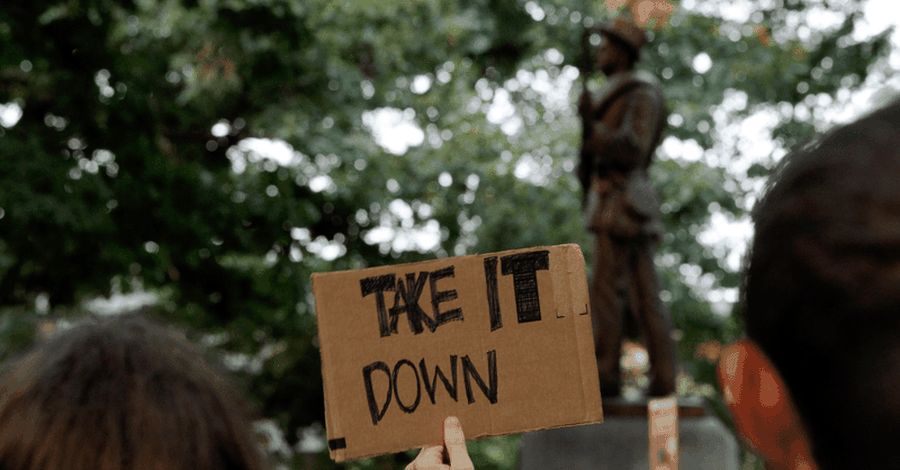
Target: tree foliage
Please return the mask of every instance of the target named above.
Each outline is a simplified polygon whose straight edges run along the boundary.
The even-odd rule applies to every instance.
[[[321,0],[71,0],[60,2],[15,0],[0,9],[0,104],[23,111],[17,122],[0,129],[0,358],[8,357],[34,340],[36,325],[45,317],[78,318],[92,298],[136,291],[156,293],[155,316],[190,330],[193,340],[219,335],[211,350],[255,356],[261,363],[237,369],[264,416],[273,419],[291,447],[302,438],[299,431],[323,420],[321,375],[309,278],[314,273],[574,241],[592,250],[580,218],[581,193],[573,173],[580,137],[574,107],[582,25],[610,16],[601,4],[572,0],[383,0],[364,2]],[[861,8],[859,2],[748,0],[750,20],[733,21],[718,12],[732,2],[705,1],[703,11],[680,9],[654,34],[639,66],[663,78],[671,124],[665,135],[681,143],[682,153],[662,149],[651,175],[662,197],[666,235],[657,257],[666,300],[674,316],[684,368],[698,384],[714,385],[713,364],[694,353],[706,341],[729,341],[741,332],[736,317],[715,313],[707,292],[735,289],[741,281],[726,252],[697,240],[716,213],[734,221],[743,218],[772,158],[739,172],[731,164],[741,152],[727,141],[718,123],[735,123],[764,108],[785,109],[771,135],[778,148],[787,148],[805,139],[821,120],[797,109],[816,107],[816,98],[858,87],[888,47],[887,32],[860,43],[851,38]],[[395,154],[378,145],[369,116],[381,109],[397,110],[422,129],[422,143]],[[511,468],[515,439],[472,444],[478,468]],[[815,9],[847,15],[842,23],[798,36],[792,21]],[[278,163],[247,143],[263,137],[288,143],[290,159]],[[400,468],[410,454],[366,460],[337,468]],[[705,52],[712,65],[701,73],[694,61]],[[331,466],[325,453],[315,457],[322,468]],[[688,147],[699,148],[703,157],[691,156]]]

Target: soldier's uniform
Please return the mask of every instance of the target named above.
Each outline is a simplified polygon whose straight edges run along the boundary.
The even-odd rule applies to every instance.
[[[598,98],[580,110],[585,125],[578,176],[585,190],[585,227],[594,234],[595,244],[592,281],[590,286],[595,340],[602,391],[605,395],[618,395],[622,333],[622,312],[627,298],[631,311],[640,323],[651,365],[650,395],[665,395],[673,393],[675,388],[675,362],[671,320],[668,311],[659,299],[659,282],[654,263],[654,251],[663,231],[658,217],[659,205],[655,191],[650,184],[648,170],[665,124],[664,98],[658,81],[648,73],[627,70],[609,77]],[[644,40],[643,33],[635,24],[620,19],[601,28],[601,32],[614,36],[639,52]]]

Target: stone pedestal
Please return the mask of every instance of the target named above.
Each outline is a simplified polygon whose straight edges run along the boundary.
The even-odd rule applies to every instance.
[[[581,426],[532,432],[524,435],[521,445],[519,470],[551,470],[555,469],[578,470],[649,470],[649,430],[646,409],[639,406],[629,407],[619,404],[610,408],[611,414],[604,405],[604,420],[602,424]],[[739,470],[739,447],[735,438],[720,420],[708,413],[684,412],[680,408],[678,421],[679,443],[679,470]]]

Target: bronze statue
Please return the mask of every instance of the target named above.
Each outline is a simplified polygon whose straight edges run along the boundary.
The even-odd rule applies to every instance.
[[[662,227],[658,218],[659,202],[649,180],[648,169],[665,125],[664,98],[658,81],[647,73],[634,70],[634,65],[640,58],[640,50],[647,40],[644,31],[629,17],[624,15],[599,26],[601,41],[595,57],[596,64],[607,78],[597,100],[592,97],[586,86],[589,70],[583,70],[585,87],[579,102],[579,111],[583,124],[583,138],[578,176],[584,189],[584,212],[586,228],[594,234],[595,247],[592,278],[590,285],[595,342],[602,396],[619,396],[620,364],[623,319],[622,311],[626,305],[639,322],[648,352],[651,369],[648,396],[665,396],[675,392],[676,363],[671,335],[672,327],[669,312],[659,299],[659,281],[654,264],[655,247],[662,235]],[[593,32],[587,30],[585,39]]]

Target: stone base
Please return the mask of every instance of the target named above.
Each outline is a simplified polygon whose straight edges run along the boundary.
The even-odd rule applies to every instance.
[[[649,466],[649,429],[645,408],[642,416],[637,412],[627,413],[605,412],[603,424],[579,426],[526,433],[522,439],[518,469],[523,470],[550,470],[555,469],[578,470],[647,470]],[[714,416],[706,412],[697,417],[684,416],[680,406],[678,423],[679,433],[679,468],[687,470],[739,470],[739,448],[735,436]]]

